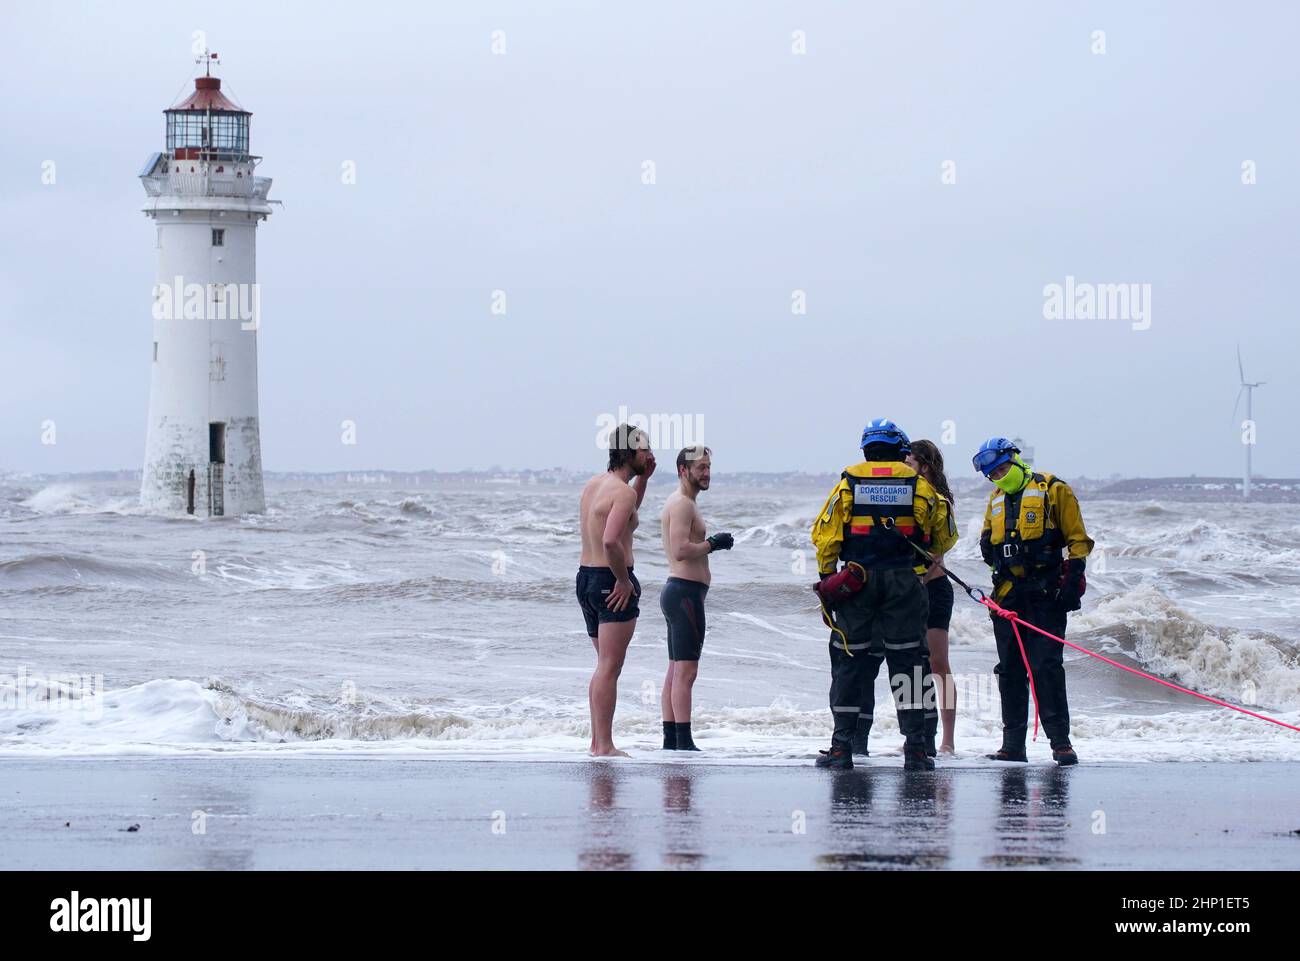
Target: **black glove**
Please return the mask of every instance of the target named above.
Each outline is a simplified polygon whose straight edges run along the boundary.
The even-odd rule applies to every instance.
[[[710,544],[711,552],[721,550],[730,550],[734,545],[734,538],[731,533],[721,532],[709,536],[706,541]]]
[[[984,561],[991,567],[996,567],[1001,559],[993,545],[991,539],[992,536],[991,531],[986,531],[981,535],[980,544],[981,555]]]
[[[1064,611],[1078,611],[1081,606],[1081,599],[1086,590],[1086,581],[1085,572],[1086,562],[1083,558],[1069,559],[1063,566],[1063,572],[1060,584],[1055,593],[1055,601]]]

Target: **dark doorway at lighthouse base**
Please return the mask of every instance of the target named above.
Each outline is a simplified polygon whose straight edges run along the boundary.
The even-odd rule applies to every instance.
[[[225,423],[209,423],[209,462],[216,464],[225,464]]]
[[[217,517],[224,516],[225,422],[209,424],[209,516]]]

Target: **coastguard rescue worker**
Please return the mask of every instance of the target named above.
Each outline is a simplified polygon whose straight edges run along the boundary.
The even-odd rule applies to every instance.
[[[1087,535],[1076,496],[1067,483],[1050,474],[1036,472],[1021,458],[1019,449],[1003,436],[988,439],[973,457],[973,466],[996,486],[988,501],[981,537],[981,554],[992,569],[993,601],[1026,621],[1063,638],[1069,612],[1079,610],[1086,587],[1085,566],[1095,542]],[[1038,699],[1041,722],[1050,742],[1054,760],[1061,766],[1079,763],[1071,743],[1062,644],[1025,627],[1020,631]],[[1003,724],[1003,744],[999,751],[986,757],[1002,761],[1026,761],[1026,737],[1030,691],[1024,661],[1011,622],[991,612],[999,660],[997,669]]]
[[[916,547],[943,554],[956,542],[956,531],[945,504],[928,481],[904,462],[911,448],[908,436],[890,420],[871,420],[862,433],[863,462],[846,469],[813,526],[811,534],[822,580],[816,587],[830,631],[831,676],[830,703],[834,724],[831,748],[816,761],[819,767],[850,769],[859,720],[869,729],[874,705],[874,683],[883,659],[887,663],[903,738],[905,770],[932,770],[935,764],[926,751],[923,685],[923,660],[928,608],[927,593],[919,577],[928,566]]]

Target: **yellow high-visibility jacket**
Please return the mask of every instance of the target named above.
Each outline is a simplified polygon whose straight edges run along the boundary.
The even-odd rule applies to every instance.
[[[981,552],[986,562],[993,568],[1010,574],[999,586],[997,595],[1005,595],[1011,588],[1012,580],[1040,574],[1053,575],[1059,570],[1063,558],[1084,560],[1091,552],[1096,543],[1088,536],[1076,496],[1068,483],[1050,474],[1034,472],[1021,493],[1017,516],[1011,524],[1006,523],[1006,494],[996,487],[988,500],[981,537]]]
[[[920,554],[902,545],[900,536],[932,553],[945,553],[957,542],[958,530],[948,504],[925,478],[903,462],[896,461],[878,462],[866,461],[846,469],[812,527],[811,538],[816,550],[819,574],[833,573],[848,542],[880,544],[883,538],[893,538],[886,543],[892,547],[898,542],[899,557],[912,553],[910,566],[919,574],[928,566]],[[874,515],[880,515],[882,523],[896,527],[897,533],[876,531]]]

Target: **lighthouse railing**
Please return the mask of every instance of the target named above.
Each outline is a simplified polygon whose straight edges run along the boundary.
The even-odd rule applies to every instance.
[[[239,177],[228,175],[218,175],[197,172],[193,173],[168,173],[140,178],[149,197],[173,196],[222,196],[265,199],[270,186],[270,178],[256,177],[250,174]]]

